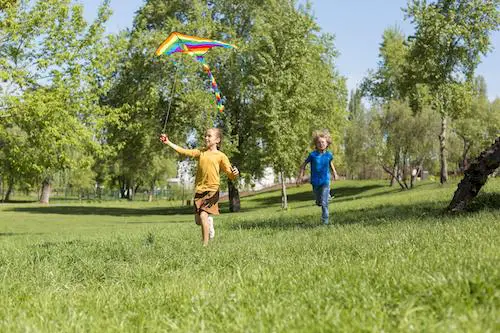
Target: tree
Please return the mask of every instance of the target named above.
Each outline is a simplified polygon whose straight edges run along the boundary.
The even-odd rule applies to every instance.
[[[182,31],[187,34],[197,35],[200,31],[204,37],[212,37],[212,21],[206,20],[206,16],[212,16],[213,8],[203,1],[195,1],[191,2],[150,0],[145,3],[136,16],[132,31],[127,34],[128,41],[120,69],[106,102],[114,110],[120,110],[120,114],[116,121],[109,123],[106,132],[106,143],[115,148],[109,164],[115,182],[119,184],[123,196],[131,200],[136,189],[140,186],[152,187],[151,180],[156,179],[160,172],[157,157],[162,155],[165,149],[158,139],[167,117],[166,130],[172,140],[181,144],[189,138],[202,139],[198,134],[204,132],[205,128],[213,126],[216,112],[212,94],[208,90],[205,80],[206,76],[195,61],[189,55],[154,56],[154,49],[173,31]],[[211,57],[218,53],[216,49],[207,54],[207,62],[212,64]],[[231,147],[226,141],[225,147]]]
[[[494,143],[489,148],[485,150],[475,159],[471,163],[469,167],[465,172],[464,177],[458,186],[453,198],[448,207],[448,211],[463,211],[474,197],[476,197],[482,187],[486,182],[490,174],[500,167],[500,137],[497,137]]]
[[[124,63],[122,76],[109,98],[113,107],[123,108],[128,124],[118,121],[116,128],[110,128],[110,141],[120,142],[120,165],[131,165],[134,160],[126,158],[132,151],[136,154],[157,149],[152,147],[133,146],[140,142],[135,135],[144,135],[144,127],[153,128],[152,122],[160,123],[170,104],[170,116],[167,131],[173,140],[185,142],[187,137],[197,139],[199,134],[214,123],[224,131],[223,150],[248,179],[261,174],[265,166],[273,165],[269,145],[279,141],[285,147],[283,135],[271,127],[293,122],[290,117],[300,120],[294,127],[287,128],[293,138],[300,136],[302,141],[297,144],[294,158],[286,157],[288,174],[298,166],[297,156],[302,154],[309,141],[309,134],[295,133],[296,129],[317,127],[323,119],[327,125],[341,125],[344,82],[333,70],[334,51],[330,36],[317,36],[318,28],[310,14],[297,10],[295,1],[239,1],[225,0],[218,2],[195,1],[191,2],[148,0],[141,9],[135,20],[127,59]],[[225,102],[225,111],[214,117],[213,97],[206,87],[205,77],[196,63],[184,55],[178,57],[154,59],[145,50],[153,50],[170,31],[180,30],[187,34],[228,41],[239,46],[236,52],[212,50],[206,56],[214,71]],[[271,66],[286,66],[285,73],[274,81],[265,81],[273,69],[263,62],[264,57],[271,56],[265,48],[271,46],[281,49],[275,54],[284,58]],[[280,96],[271,103],[287,102],[282,106],[288,110],[281,113],[274,107],[272,116],[264,114],[264,96],[270,96],[271,90]],[[229,183],[232,210],[236,210],[239,204],[237,187]],[[328,114],[322,119],[312,116],[296,118],[295,115],[316,108],[319,115]],[[286,40],[284,45],[277,39],[284,35],[290,27],[293,36]],[[268,140],[267,136],[271,130],[276,140]],[[173,81],[176,76],[181,77],[174,89]],[[139,100],[141,105],[149,104],[147,108],[138,110]],[[151,96],[146,103],[146,91],[151,91]],[[300,26],[292,27],[293,20],[297,20]],[[138,170],[138,164],[133,164],[132,171]],[[300,46],[306,46],[308,52],[301,51]],[[280,18],[286,18],[286,28]],[[125,151],[129,145],[136,148]],[[131,126],[142,129],[136,132]]]
[[[397,27],[392,27],[385,29],[382,38],[382,42],[379,49],[379,62],[376,72],[370,71],[368,76],[363,81],[361,87],[361,93],[370,97],[375,101],[382,102],[394,99],[399,100],[404,99],[404,72],[406,69],[406,64],[408,52],[408,47],[405,41],[405,37],[401,30]]]
[[[425,85],[432,97],[432,107],[441,115],[441,130],[439,135],[441,168],[440,173],[440,181],[444,184],[447,180],[447,157],[446,150],[448,118],[455,118],[468,107],[470,95],[469,83],[480,60],[480,56],[486,54],[490,47],[490,33],[498,29],[499,23],[498,1],[494,0],[485,1],[481,0],[464,1],[458,0],[441,0],[431,3],[425,1],[413,0],[408,3],[406,11],[408,17],[416,26],[415,34],[411,38],[406,78],[413,101],[418,100],[418,85]]]
[[[249,75],[252,105],[251,110],[259,121],[254,123],[249,134],[253,136],[252,141],[257,142],[262,150],[264,165],[270,165],[279,175],[282,185],[282,208],[287,209],[287,200],[285,179],[295,173],[309,145],[313,129],[328,128],[337,139],[340,135],[343,122],[345,99],[345,84],[343,79],[336,74],[333,65],[333,60],[336,55],[331,36],[318,36],[319,28],[307,8],[296,10],[294,1],[270,1],[265,8],[261,8],[252,32],[255,42],[252,47],[249,61],[254,64]]]
[[[347,176],[353,179],[360,178],[365,180],[369,176],[367,171],[374,165],[370,165],[369,145],[373,142],[369,132],[370,118],[369,112],[362,103],[362,91],[358,89],[351,91],[348,107],[347,125],[345,131],[344,145]]]
[[[252,110],[254,103],[252,99],[252,86],[249,79],[254,63],[250,61],[252,54],[253,29],[256,23],[254,19],[259,13],[259,8],[265,5],[265,1],[244,0],[240,1],[228,0],[216,1],[214,11],[220,14],[215,16],[221,21],[218,29],[220,35],[227,37],[239,46],[237,52],[232,52],[231,56],[223,62],[218,62],[224,70],[217,73],[225,101],[224,121],[223,121],[225,137],[224,141],[230,140],[233,144],[230,153],[231,162],[237,166],[241,172],[240,176],[247,184],[251,182],[253,178],[258,178],[262,176],[265,165],[261,162],[263,158],[263,152],[259,147],[259,143],[252,131],[253,125],[259,123],[258,116]],[[240,211],[241,206],[239,196],[238,182],[228,182],[230,212]]]
[[[500,115],[494,112],[492,105],[488,100],[486,84],[483,77],[476,77],[474,81],[473,92],[471,106],[463,115],[452,124],[452,134],[455,134],[459,142],[461,149],[456,152],[456,160],[462,173],[467,167],[472,156],[478,156],[485,147],[496,138],[498,129],[500,126]]]
[[[398,140],[394,135],[389,133],[398,117],[394,115],[394,111],[403,110],[399,107],[384,107],[384,105],[395,101],[403,101],[402,80],[406,57],[408,51],[404,41],[405,37],[401,31],[396,27],[392,27],[385,30],[382,37],[382,42],[379,49],[379,63],[376,72],[369,72],[369,74],[363,81],[361,86],[362,93],[368,95],[375,104],[380,106],[384,114],[379,117],[374,117],[375,120],[379,119],[378,124],[374,124],[376,133],[384,138],[378,146],[379,163],[381,163],[384,170],[390,174],[390,186],[393,186],[395,181],[402,185],[399,180],[401,153]],[[392,168],[388,166],[392,164]]]
[[[16,133],[18,139],[9,137],[7,168],[3,168],[8,172],[14,172],[13,176],[30,177],[31,181],[42,182],[41,202],[48,203],[52,177],[58,171],[79,167],[88,168],[92,153],[96,148],[93,132],[97,131],[99,121],[100,99],[107,86],[105,78],[112,69],[113,62],[104,62],[114,57],[108,55],[114,50],[113,38],[103,39],[104,25],[110,14],[108,2],[103,3],[94,22],[88,25],[83,18],[83,9],[81,5],[72,4],[70,0],[58,1],[18,1],[13,5],[7,7],[1,15],[0,43],[0,75],[5,82],[2,88],[2,104],[9,108],[11,116],[3,123],[4,128],[11,133]]]
[[[427,107],[423,106],[414,112],[409,107],[408,100],[405,96],[405,72],[407,65],[408,47],[405,42],[405,37],[398,28],[387,28],[383,33],[379,56],[380,60],[377,70],[369,74],[362,84],[362,91],[370,97],[374,105],[373,110],[375,114],[371,120],[371,125],[373,140],[377,142],[376,147],[378,159],[384,171],[390,175],[390,185],[397,181],[403,190],[413,187],[415,177],[421,170],[425,161],[430,158],[433,147],[429,139],[435,136],[434,120]],[[419,98],[419,102],[423,102],[423,98]]]
[[[437,120],[435,115],[428,107],[415,114],[406,101],[392,100],[383,105],[380,115],[374,118],[375,126],[379,131],[377,137],[379,142],[377,154],[384,170],[391,175],[391,179],[396,180],[402,189],[408,189],[413,187],[416,176],[423,170],[424,163],[428,161],[432,158],[433,147],[432,140],[437,129],[436,122]]]

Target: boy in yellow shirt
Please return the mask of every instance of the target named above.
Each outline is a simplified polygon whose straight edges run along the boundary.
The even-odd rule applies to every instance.
[[[224,171],[232,181],[239,175],[238,169],[230,164],[228,157],[222,152],[218,150],[222,137],[220,129],[216,128],[211,128],[206,131],[205,136],[205,148],[200,150],[196,149],[184,149],[171,142],[166,134],[161,134],[160,139],[163,143],[168,145],[181,154],[198,159],[198,166],[195,181],[195,194],[194,198],[195,210],[195,223],[201,226],[203,245],[207,246],[209,239],[213,238],[215,234],[215,230],[213,224],[213,218],[208,214],[218,215],[219,211],[218,207],[220,180],[220,170]]]

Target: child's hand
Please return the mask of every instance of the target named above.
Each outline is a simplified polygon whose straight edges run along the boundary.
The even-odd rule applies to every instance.
[[[232,166],[231,171],[232,169],[232,173],[234,176],[238,176],[239,175],[239,171],[236,166]]]
[[[165,134],[161,134],[160,136],[160,140],[163,144],[167,144],[169,141],[168,136]]]

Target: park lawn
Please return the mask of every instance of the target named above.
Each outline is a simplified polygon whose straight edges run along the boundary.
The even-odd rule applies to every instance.
[[[216,217],[216,238],[207,249],[201,246],[199,227],[194,225],[190,207],[174,207],[171,202],[54,202],[48,206],[33,204],[0,204],[0,332],[156,332],[444,332],[492,332],[500,331],[500,179],[491,179],[467,213],[450,215],[443,211],[456,189],[456,183],[443,186],[430,182],[420,184],[413,190],[403,192],[380,181],[342,181],[335,184],[336,196],[330,203],[332,226],[320,226],[320,209],[314,205],[309,185],[289,188],[289,211],[282,211],[279,191],[242,198],[242,213],[228,213],[227,203],[222,204],[223,215]]]

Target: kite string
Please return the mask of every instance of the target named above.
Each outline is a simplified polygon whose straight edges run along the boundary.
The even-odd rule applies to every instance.
[[[177,79],[177,73],[178,67],[176,63],[174,61],[175,66],[174,75],[174,80],[171,89],[169,102],[167,110],[167,113],[164,122],[162,133],[166,132],[165,131],[168,120],[172,102],[174,96],[176,83]]]

